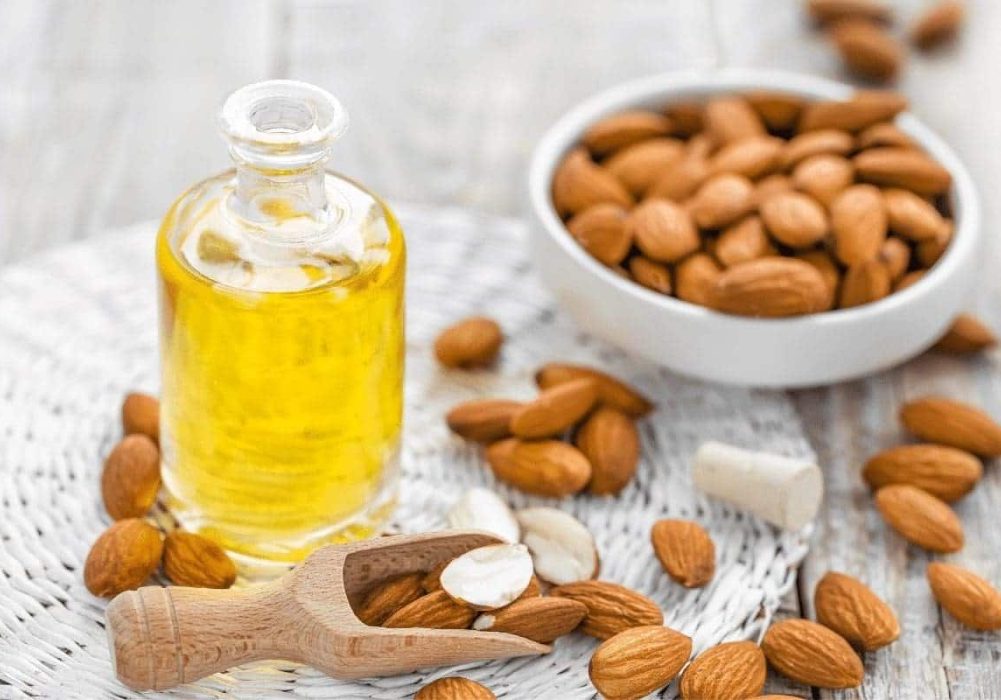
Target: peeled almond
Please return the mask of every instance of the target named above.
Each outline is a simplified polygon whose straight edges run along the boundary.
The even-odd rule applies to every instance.
[[[492,610],[506,606],[518,599],[530,584],[533,574],[532,559],[526,546],[519,544],[497,544],[474,549],[454,559],[444,568],[439,579],[441,587],[453,600],[478,610]]]
[[[841,262],[849,266],[877,258],[885,242],[887,234],[887,215],[883,197],[878,188],[870,185],[861,184],[849,187],[839,194],[830,205],[831,224],[835,241],[835,252]]]
[[[601,203],[590,207],[572,217],[567,223],[567,229],[580,245],[590,254],[605,265],[614,266],[623,261],[632,245],[632,237],[626,229],[627,212],[620,206],[608,203]]]
[[[593,537],[587,528],[569,513],[545,506],[519,510],[516,517],[522,529],[522,542],[529,548],[537,575],[544,581],[558,585],[593,579],[597,575],[599,566],[597,550]]]
[[[474,529],[489,532],[510,543],[519,542],[520,529],[513,513],[505,502],[495,492],[479,487],[475,487],[465,492],[448,511],[447,518],[450,527],[457,529]]]

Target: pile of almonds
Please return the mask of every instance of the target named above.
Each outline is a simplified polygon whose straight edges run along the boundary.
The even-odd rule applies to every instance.
[[[903,96],[887,91],[861,91],[848,101],[807,101],[791,94],[772,92],[719,95],[705,102],[670,103],[662,111],[635,109],[607,117],[591,125],[557,168],[552,183],[553,203],[571,235],[593,258],[644,287],[725,313],[766,317],[801,315],[871,303],[916,282],[942,255],[954,231],[946,197],[952,176],[892,122],[907,105]]]
[[[115,522],[99,536],[89,552],[84,569],[84,580],[89,592],[106,598],[140,587],[160,568],[168,579],[178,585],[208,588],[229,588],[236,579],[236,568],[226,553],[214,542],[193,533],[175,530],[166,534],[145,519],[157,499],[160,486],[159,405],[155,397],[133,392],[126,397],[122,407],[122,420],[125,437],[113,448],[105,463],[101,479],[101,491],[106,510]]]

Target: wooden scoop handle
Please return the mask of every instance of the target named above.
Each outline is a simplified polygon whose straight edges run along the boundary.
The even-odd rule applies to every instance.
[[[146,587],[120,594],[109,605],[106,612],[107,630],[116,676],[126,685],[135,690],[161,690],[198,679],[247,662],[271,658],[298,660],[299,654],[282,613],[287,601],[279,588],[272,584],[240,591],[202,589],[179,587]]]

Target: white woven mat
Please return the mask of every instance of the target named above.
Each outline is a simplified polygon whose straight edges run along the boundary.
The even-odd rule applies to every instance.
[[[443,512],[464,489],[480,483],[496,489],[516,507],[539,501],[496,484],[476,448],[448,434],[442,414],[458,401],[479,396],[531,396],[533,369],[547,360],[592,362],[637,384],[657,401],[659,410],[642,423],[643,459],[635,481],[617,498],[576,497],[558,503],[586,523],[596,537],[602,560],[601,577],[635,588],[662,605],[666,624],[694,637],[696,651],[726,639],[755,638],[795,579],[795,568],[806,553],[805,534],[783,534],[757,520],[700,497],[689,484],[689,458],[700,441],[711,438],[792,455],[812,454],[793,410],[782,394],[715,387],[689,381],[636,361],[580,333],[536,282],[524,247],[524,224],[460,211],[406,207],[400,212],[409,243],[407,407],[402,500],[394,526],[407,533],[443,528]],[[137,387],[156,392],[156,316],[152,254],[154,226],[147,224],[117,234],[63,248],[0,273],[0,697],[100,698],[133,696],[112,677],[103,627],[104,601],[92,597],[83,586],[81,567],[91,543],[108,523],[100,502],[98,481],[102,458],[119,437],[119,406],[124,392]],[[336,682],[311,669],[283,662],[250,665],[184,687],[161,697],[269,697],[404,698],[437,677],[457,673],[455,668],[361,682]],[[487,685],[501,698],[593,698],[586,667],[596,641],[574,634],[559,641],[550,656],[474,665],[460,672]],[[654,557],[648,539],[652,521],[665,516],[697,519],[709,529],[717,545],[718,572],[709,587],[691,592],[669,581]],[[437,330],[471,312],[487,314],[501,321],[508,338],[499,367],[490,373],[442,372],[430,358],[429,347]],[[675,697],[674,684],[662,696]]]

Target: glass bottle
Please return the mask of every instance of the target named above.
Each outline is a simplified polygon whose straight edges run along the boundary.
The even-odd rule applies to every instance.
[[[349,119],[339,102],[329,93],[309,84],[281,80],[253,84],[234,92],[226,101],[218,119],[236,168],[196,184],[176,200],[163,221],[156,244],[160,296],[161,404],[161,446],[168,507],[184,528],[211,537],[248,565],[290,564],[322,544],[370,536],[389,515],[396,498],[402,409],[405,246],[400,225],[384,202],[359,184],[325,169],[332,142],[344,132]]]

